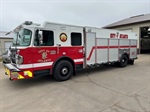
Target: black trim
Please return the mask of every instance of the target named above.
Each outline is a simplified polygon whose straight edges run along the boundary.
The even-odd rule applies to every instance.
[[[75,69],[78,70],[84,69],[83,68],[83,64],[77,64],[76,66],[75,64]]]
[[[40,76],[49,75],[50,73],[50,69],[45,69],[43,70],[37,70],[33,71],[34,76],[36,77]]]

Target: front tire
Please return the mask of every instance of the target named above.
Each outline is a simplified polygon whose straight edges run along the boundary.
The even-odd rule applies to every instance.
[[[73,68],[72,64],[68,61],[67,60],[63,60],[63,61],[58,62],[55,67],[53,77],[54,75],[54,79],[56,79],[58,81],[64,81],[70,79],[73,74]]]
[[[120,59],[119,66],[122,67],[126,67],[128,63],[128,59],[127,55],[122,55]]]

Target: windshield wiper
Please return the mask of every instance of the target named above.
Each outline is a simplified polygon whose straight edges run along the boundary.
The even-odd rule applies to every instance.
[[[21,45],[17,42],[13,43],[14,46],[18,46]]]

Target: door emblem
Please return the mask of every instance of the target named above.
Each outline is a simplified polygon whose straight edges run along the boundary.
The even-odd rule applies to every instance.
[[[42,55],[42,59],[46,59],[47,57],[47,52],[43,52]]]
[[[38,52],[40,55],[40,59],[38,59],[38,62],[41,62],[39,63],[44,62],[50,62],[51,60],[48,54],[50,54],[50,51],[49,50],[41,49],[43,50],[39,50]]]
[[[60,36],[60,40],[63,42],[67,41],[67,35],[65,33],[61,33]]]

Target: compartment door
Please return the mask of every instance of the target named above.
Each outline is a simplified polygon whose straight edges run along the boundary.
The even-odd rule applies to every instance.
[[[86,37],[85,41],[86,39],[85,43],[86,49],[85,47],[86,53],[86,63],[87,65],[94,64],[96,60],[95,61],[96,57],[95,53],[96,49],[95,45],[96,41],[95,42],[96,38],[96,33],[91,32],[89,33],[90,32],[86,33]]]

